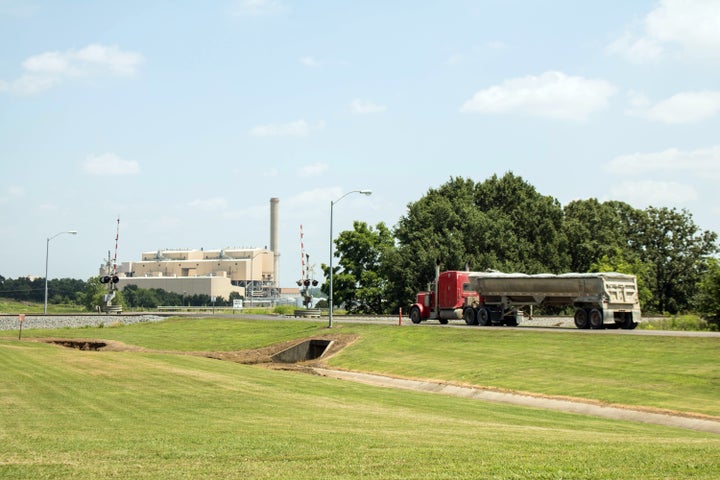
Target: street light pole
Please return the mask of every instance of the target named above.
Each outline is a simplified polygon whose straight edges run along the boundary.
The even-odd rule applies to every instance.
[[[355,193],[359,193],[365,195],[372,195],[372,190],[354,190],[346,193],[336,200],[330,202],[330,245],[329,274],[329,319],[328,328],[333,328],[333,209],[334,205],[348,195]]]
[[[44,299],[44,304],[43,315],[47,314],[48,287],[48,271],[49,249],[49,244],[51,240],[58,236],[62,234],[69,234],[76,235],[78,231],[73,230],[67,231],[60,232],[52,236],[47,238],[46,245],[46,251],[45,274]]]

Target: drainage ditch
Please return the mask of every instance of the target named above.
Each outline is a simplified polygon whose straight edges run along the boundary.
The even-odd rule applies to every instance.
[[[55,341],[48,342],[68,348],[78,349],[84,351],[99,351],[108,346],[105,342],[89,341],[57,340],[53,340]]]
[[[271,356],[272,362],[285,363],[294,363],[318,359],[322,357],[333,342],[332,340],[316,339],[311,339],[286,349]]]

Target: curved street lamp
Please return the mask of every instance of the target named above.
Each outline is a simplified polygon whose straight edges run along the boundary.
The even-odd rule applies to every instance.
[[[50,239],[51,240],[60,235],[65,234],[69,234],[76,235],[78,231],[73,230],[60,232],[52,236],[47,238],[46,247],[45,277],[44,298],[44,304],[43,315],[47,314],[48,287],[48,270],[49,248]]]
[[[365,195],[372,195],[372,190],[354,190],[346,193],[336,200],[330,202],[330,240],[329,279],[329,319],[328,328],[332,328],[333,324],[333,209],[334,205],[347,196],[353,193],[357,193]]]

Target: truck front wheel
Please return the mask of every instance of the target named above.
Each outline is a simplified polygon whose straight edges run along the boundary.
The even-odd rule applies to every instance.
[[[418,307],[412,307],[410,311],[409,316],[411,320],[414,324],[418,324],[422,321],[420,310]]]

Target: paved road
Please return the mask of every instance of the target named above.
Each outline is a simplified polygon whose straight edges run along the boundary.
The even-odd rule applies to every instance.
[[[525,320],[519,327],[490,327],[468,326],[462,320],[452,321],[445,326],[434,320],[426,321],[416,325],[404,316],[401,323],[398,316],[355,316],[333,315],[333,323],[339,324],[348,323],[399,325],[412,328],[458,328],[495,330],[502,329],[542,331],[598,335],[680,336],[687,337],[720,337],[720,332],[699,332],[644,330],[639,329],[631,330],[612,329],[600,330],[580,330],[575,328],[571,317],[537,317],[532,320]],[[316,318],[303,318],[288,316],[248,314],[213,314],[209,312],[199,312],[165,313],[161,315],[151,312],[138,312],[119,315],[94,314],[76,315],[27,315],[24,328],[53,328],[93,326],[115,323],[133,323],[151,321],[159,321],[169,316],[202,317],[271,320],[305,320],[315,322],[328,322],[327,316]],[[0,330],[17,330],[19,317],[15,314],[0,314]]]

